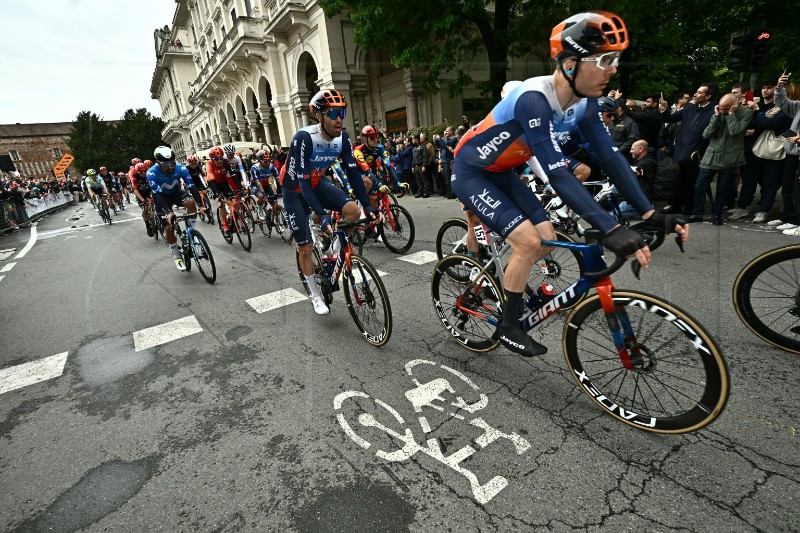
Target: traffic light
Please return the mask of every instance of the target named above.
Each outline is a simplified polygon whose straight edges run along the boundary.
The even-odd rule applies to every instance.
[[[730,53],[728,63],[728,68],[734,71],[743,72],[749,70],[751,54],[754,40],[754,35],[752,32],[742,31],[731,34]]]
[[[749,61],[749,72],[756,72],[762,69],[766,63],[771,40],[771,33],[765,29],[762,29],[753,33],[751,51]]]

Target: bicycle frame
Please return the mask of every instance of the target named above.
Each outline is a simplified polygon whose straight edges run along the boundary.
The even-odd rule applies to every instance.
[[[641,361],[641,357],[631,323],[624,309],[617,309],[614,303],[612,293],[614,287],[609,275],[598,277],[594,273],[601,272],[607,268],[603,255],[603,247],[598,243],[588,244],[546,240],[542,240],[542,246],[565,248],[578,252],[582,257],[587,273],[581,276],[578,280],[546,302],[538,302],[528,297],[523,301],[528,311],[519,319],[523,329],[526,333],[548,318],[561,308],[575,303],[593,288],[598,292],[609,327],[612,338],[623,365],[629,370],[633,370],[636,364]],[[490,263],[485,265],[469,285],[467,290],[458,299],[456,304],[459,310],[485,321],[495,327],[500,323],[500,317],[495,308],[486,304],[482,304],[485,314],[473,310],[461,303],[466,294],[483,290],[487,280],[484,275]],[[498,268],[499,281],[502,285],[502,270]],[[492,262],[499,261],[496,255],[492,255]],[[502,287],[488,289],[502,290]],[[500,301],[500,295],[496,294],[497,300]]]

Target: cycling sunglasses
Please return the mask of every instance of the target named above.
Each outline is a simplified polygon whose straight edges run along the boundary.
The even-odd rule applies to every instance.
[[[601,70],[606,70],[607,68],[618,67],[620,60],[620,52],[608,52],[599,56],[587,57],[582,58],[579,60],[586,62],[594,62],[596,67]]]
[[[376,134],[371,134],[363,136],[368,139],[374,140],[378,139],[378,135]]]
[[[211,160],[214,161],[221,161],[225,160],[225,157],[218,157],[216,158],[212,157]]]
[[[331,120],[335,120],[339,118],[344,119],[346,115],[346,108],[329,108],[325,110],[324,109],[323,113],[327,118]]]
[[[170,167],[174,167],[176,166],[176,162],[174,161],[165,161],[160,163],[161,166]]]

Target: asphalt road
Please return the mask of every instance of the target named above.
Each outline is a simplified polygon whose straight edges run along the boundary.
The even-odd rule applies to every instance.
[[[198,223],[213,248],[218,270],[218,283],[208,286],[197,272],[176,271],[166,246],[146,237],[135,205],[108,227],[83,203],[47,217],[36,226],[37,240],[24,257],[16,257],[30,240],[31,229],[0,237],[0,305],[0,372],[38,361],[52,371],[54,377],[0,394],[0,529],[4,531],[572,531],[797,531],[800,527],[800,460],[798,434],[798,357],[767,346],[740,323],[730,301],[735,274],[754,256],[794,239],[752,224],[694,225],[685,255],[665,244],[639,282],[625,269],[614,278],[616,286],[658,294],[688,311],[714,335],[729,363],[732,387],[729,405],[717,421],[699,432],[681,436],[654,435],[634,429],[603,414],[576,386],[565,368],[560,340],[564,317],[555,317],[542,329],[549,354],[527,361],[501,349],[484,355],[468,352],[451,340],[434,316],[429,287],[433,263],[411,264],[374,243],[364,253],[383,274],[393,307],[394,332],[387,346],[374,349],[359,337],[339,292],[328,316],[316,316],[307,300],[258,314],[246,300],[286,289],[302,290],[296,271],[293,245],[256,235],[251,254],[224,242],[215,226]],[[446,379],[469,406],[486,397],[486,406],[468,419],[450,416],[450,394],[441,412],[428,408],[426,436],[406,392],[440,377]],[[441,221],[460,212],[453,200],[402,198],[415,219],[417,234],[411,253],[434,250],[434,237]],[[353,397],[400,434],[411,431],[419,447],[398,452],[400,439],[351,421],[357,439],[348,436],[335,415],[347,415]],[[137,351],[146,329],[181,319],[187,336]],[[474,443],[486,430],[474,423],[477,417],[503,435],[483,449]],[[419,450],[435,438],[441,457]]]

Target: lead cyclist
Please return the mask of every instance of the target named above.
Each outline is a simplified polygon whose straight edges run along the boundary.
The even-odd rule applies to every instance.
[[[600,118],[598,100],[616,71],[621,53],[629,46],[629,35],[622,19],[609,11],[582,12],[565,20],[552,29],[550,40],[551,57],[558,63],[553,75],[527,79],[498,103],[486,118],[464,135],[456,148],[452,181],[452,191],[487,226],[510,243],[512,251],[505,273],[503,316],[493,337],[510,350],[527,357],[546,353],[547,348],[528,336],[519,324],[523,292],[534,263],[550,251],[540,241],[555,239],[554,229],[544,209],[530,189],[521,183],[514,169],[535,155],[554,189],[568,205],[594,226],[605,233],[603,244],[615,253],[634,256],[646,268],[651,253],[640,234],[621,225],[600,207],[577,179],[569,171],[558,141],[560,135],[579,133],[591,144],[598,162],[633,206],[650,225],[678,232],[685,241],[688,237],[688,225],[681,219],[656,212],[624,157],[613,144]]]

